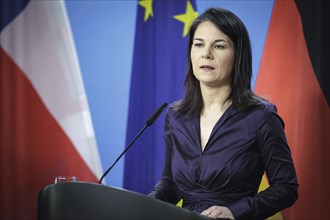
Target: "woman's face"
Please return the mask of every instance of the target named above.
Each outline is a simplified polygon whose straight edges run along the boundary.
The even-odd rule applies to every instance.
[[[235,54],[235,50],[234,45],[230,38],[228,37],[221,31],[210,21],[205,21],[200,24],[197,28],[195,32],[193,42],[190,53],[193,70],[195,77],[200,81],[201,85],[204,85],[212,87],[219,87],[225,85],[230,85],[231,76],[233,68]]]

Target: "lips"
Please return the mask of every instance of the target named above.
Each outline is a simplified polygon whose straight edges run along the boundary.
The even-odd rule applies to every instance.
[[[214,70],[215,68],[211,66],[207,65],[204,65],[200,66],[201,69],[206,70]]]

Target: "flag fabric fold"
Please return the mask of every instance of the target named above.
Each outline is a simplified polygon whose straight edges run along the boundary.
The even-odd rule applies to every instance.
[[[65,176],[72,175],[77,176],[78,180],[95,182],[102,172],[90,117],[89,110],[67,16],[63,1],[1,1],[0,64],[0,100],[1,104],[0,113],[0,129],[1,153],[0,157],[1,193],[1,218],[6,219],[36,219],[37,193],[48,185],[54,183],[55,176]]]
[[[290,208],[282,212],[285,219],[328,219],[330,215],[330,192],[329,188],[330,178],[327,173],[330,168],[330,163],[328,157],[330,153],[330,115],[328,91],[330,87],[328,65],[322,56],[329,53],[329,16],[326,12],[330,10],[329,3],[318,1],[314,2],[304,1],[275,1],[266,41],[257,79],[255,90],[258,94],[264,96],[277,105],[278,110],[286,125],[285,130],[289,145],[291,149],[297,172],[299,185],[299,197],[296,203]]]
[[[155,0],[151,1],[139,1],[137,5],[138,9],[137,14],[135,40],[132,70],[126,143],[129,143],[132,139],[142,127],[151,114],[164,102],[170,103],[181,98],[185,70],[187,39],[185,31],[197,15],[195,2],[186,0],[172,1]],[[151,191],[156,182],[160,177],[163,166],[165,149],[163,137],[164,112],[158,119],[153,126],[148,128],[141,137],[127,153],[125,158],[124,179],[124,188],[147,194]]]

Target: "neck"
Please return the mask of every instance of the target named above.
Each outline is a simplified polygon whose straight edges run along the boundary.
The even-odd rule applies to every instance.
[[[229,102],[227,99],[231,91],[231,89],[230,85],[227,85],[216,88],[204,86],[201,85],[201,92],[203,99],[204,106],[204,110],[202,111],[206,111],[212,109],[217,108],[222,111],[223,111],[228,108],[231,103],[230,99]]]

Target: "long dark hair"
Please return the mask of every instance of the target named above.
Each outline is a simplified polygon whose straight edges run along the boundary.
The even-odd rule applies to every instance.
[[[251,88],[252,68],[252,56],[249,36],[246,28],[242,21],[234,14],[227,10],[220,8],[210,8],[198,17],[195,20],[190,27],[187,51],[188,62],[184,85],[185,87],[185,91],[183,99],[174,104],[174,108],[180,112],[190,115],[199,115],[203,109],[203,101],[200,89],[199,81],[194,77],[192,66],[190,53],[193,42],[195,31],[200,24],[205,21],[209,21],[216,25],[218,29],[228,36],[231,39],[235,46],[235,57],[231,83],[231,91],[226,101],[232,101],[232,106],[241,111],[255,105],[262,99],[254,94]]]

